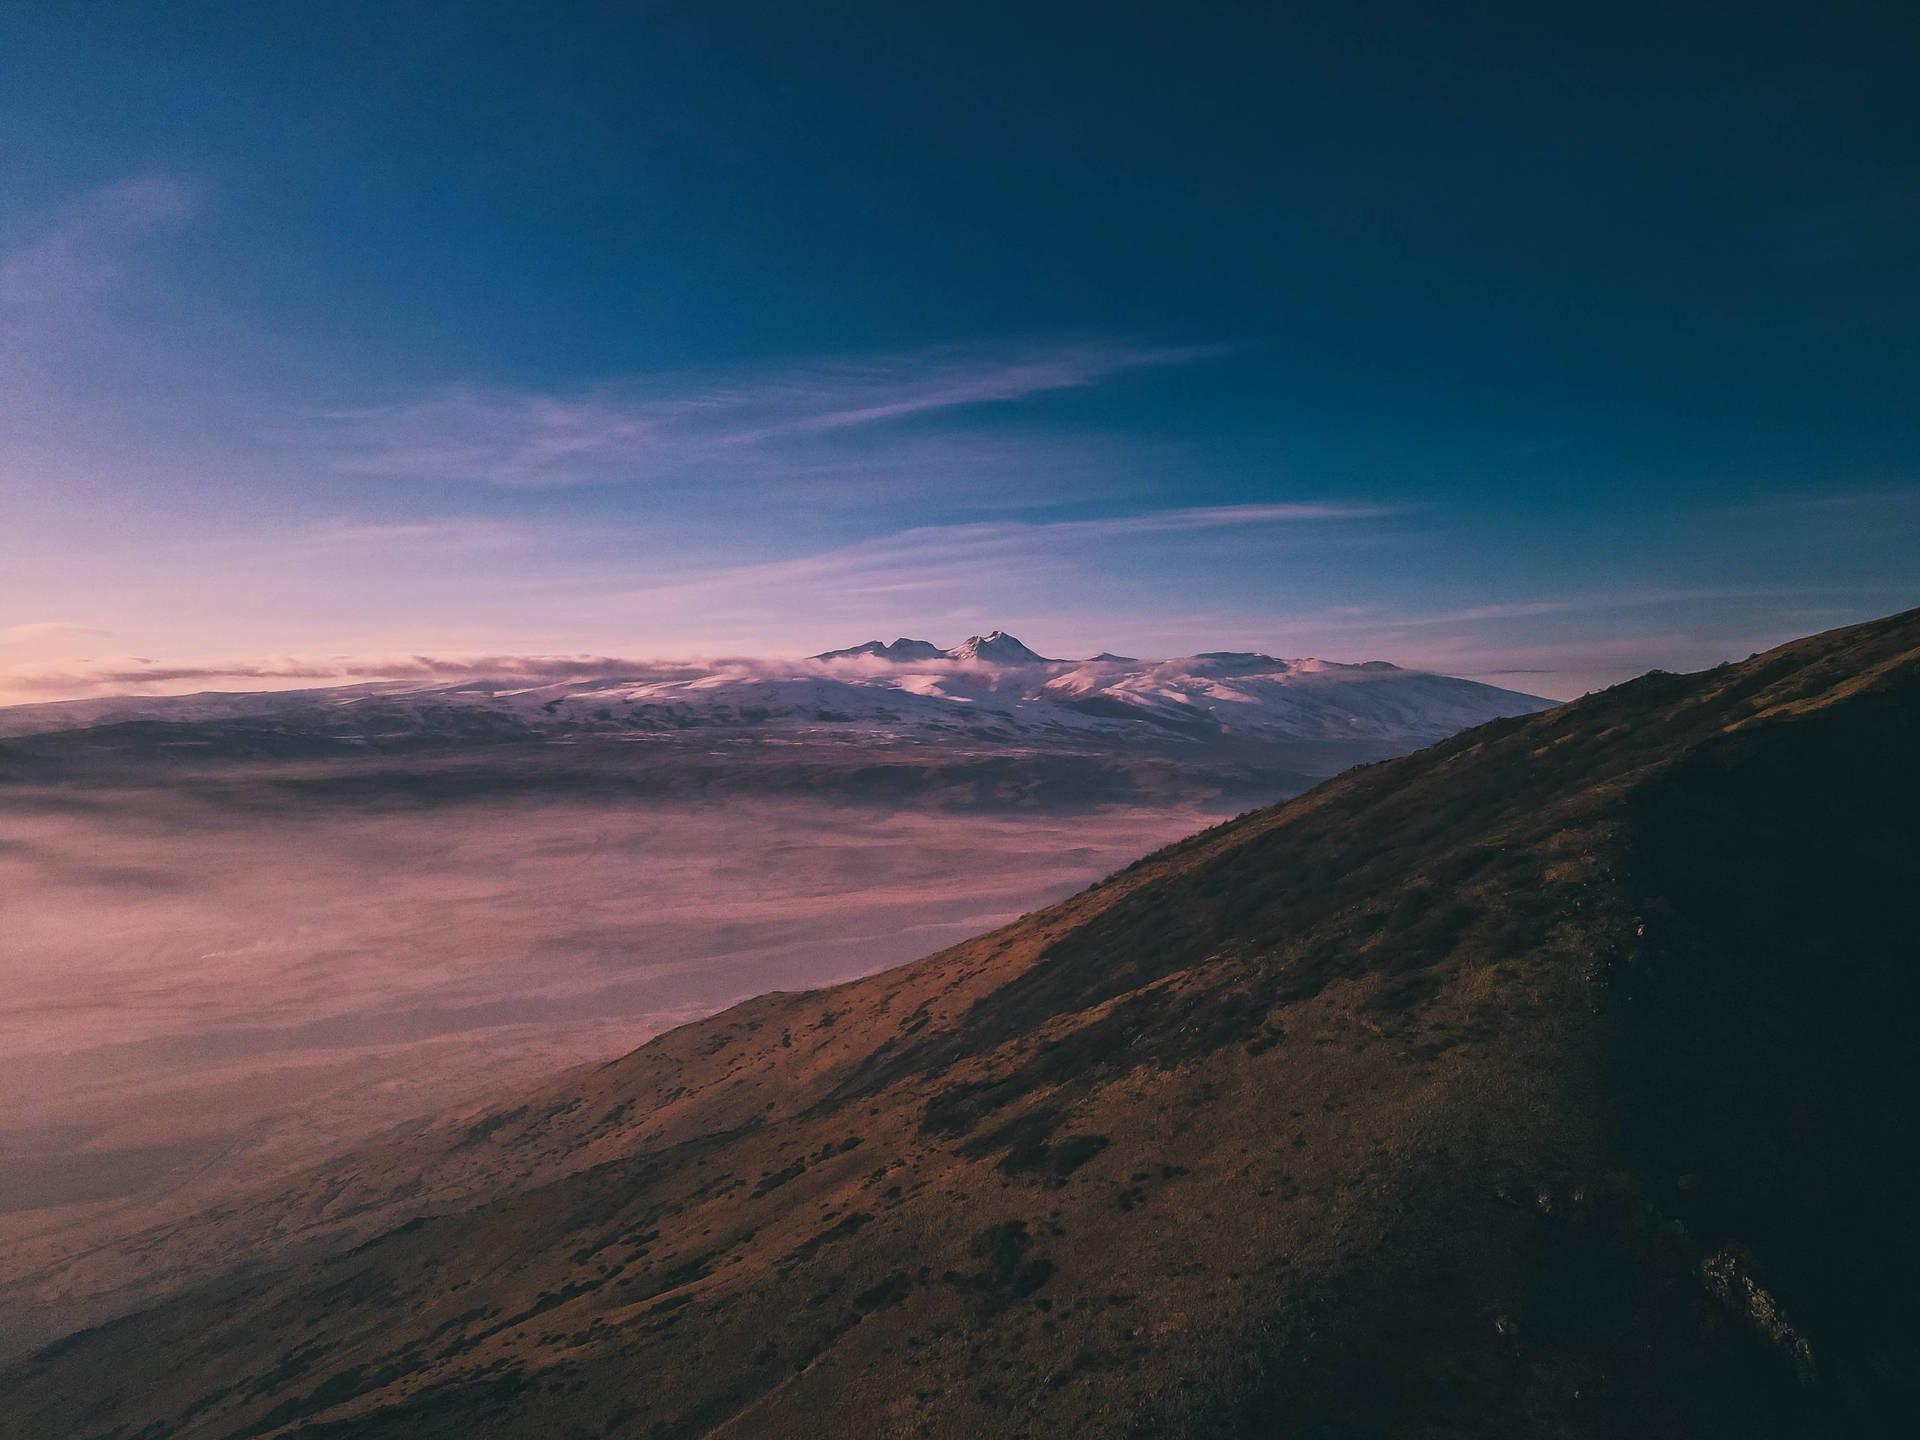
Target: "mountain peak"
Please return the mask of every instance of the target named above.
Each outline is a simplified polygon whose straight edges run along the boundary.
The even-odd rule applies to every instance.
[[[953,658],[965,661],[979,661],[996,664],[1036,664],[1051,663],[1011,635],[997,629],[985,636],[974,635],[947,654]]]
[[[901,637],[888,644],[877,639],[855,646],[821,653],[809,658],[819,660],[829,660],[870,656],[895,662],[942,658],[949,654],[931,642]]]

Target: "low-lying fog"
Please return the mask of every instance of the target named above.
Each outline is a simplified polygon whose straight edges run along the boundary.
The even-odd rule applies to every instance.
[[[107,1229],[175,1213],[341,1148],[388,1125],[572,1063],[623,1053],[662,1029],[761,991],[831,983],[923,954],[1018,916],[1219,817],[1193,806],[1117,807],[1075,815],[891,811],[800,800],[683,804],[518,799],[416,808],[231,804],[158,789],[10,791],[0,828],[0,1241],[16,1267]]]

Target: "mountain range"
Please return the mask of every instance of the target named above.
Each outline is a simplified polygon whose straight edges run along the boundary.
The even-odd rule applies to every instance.
[[[1043,911],[907,966],[826,990],[765,995],[601,1064],[394,1136],[148,1245],[197,1243],[240,1268],[153,1308],[65,1338],[0,1371],[10,1423],[34,1437],[765,1436],[1844,1436],[1905,1434],[1920,1395],[1920,1232],[1910,1222],[1920,1098],[1909,1031],[1920,989],[1910,912],[1920,868],[1920,611],[1816,637],[1698,675],[1656,674],[1545,712],[1499,719],[1192,836]]]
[[[824,661],[870,657],[897,663],[949,660],[1005,665],[1047,665],[1072,663],[1050,660],[1038,654],[1011,635],[996,629],[986,636],[973,636],[957,647],[945,650],[928,641],[900,638],[889,644],[876,640],[852,647],[824,652],[811,658]],[[1118,658],[1103,654],[1095,659]]]
[[[1037,747],[1113,753],[1147,750],[1194,758],[1203,751],[1328,745],[1372,747],[1339,755],[1341,764],[1413,747],[1492,718],[1532,712],[1555,702],[1479,683],[1375,662],[1349,664],[1222,651],[1148,663],[1110,655],[1079,662],[1046,659],[997,630],[946,651],[919,640],[875,641],[800,661],[730,660],[707,663],[501,662],[498,674],[463,674],[460,679],[395,680],[298,690],[113,697],[0,708],[0,769],[39,758],[126,752],[176,759],[382,753],[517,742],[703,744],[709,741],[936,745],[1006,750]]]

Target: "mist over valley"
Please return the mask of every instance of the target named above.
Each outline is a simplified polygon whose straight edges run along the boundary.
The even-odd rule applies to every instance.
[[[0,953],[0,1230],[10,1257],[0,1288],[17,1338],[92,1313],[84,1292],[139,1282],[137,1270],[69,1276],[68,1258],[278,1178],[387,1128],[558,1069],[623,1053],[651,1035],[758,993],[814,988],[899,963],[1016,918],[1214,821],[1477,719],[1547,704],[1491,687],[1383,667],[1234,655],[1165,662],[1050,662],[997,634],[930,656],[641,667],[529,685],[531,661],[511,681],[389,682],[322,690],[118,698],[0,709],[0,879],[13,897]]]

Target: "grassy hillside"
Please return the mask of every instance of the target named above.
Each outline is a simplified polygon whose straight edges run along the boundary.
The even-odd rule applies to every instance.
[[[342,1255],[225,1282],[55,1344],[0,1374],[10,1423],[31,1436],[1146,1436],[1790,1436],[1898,1433],[1920,1393],[1920,1330],[1908,1301],[1920,1271],[1909,1208],[1918,1087],[1906,1034],[1920,982],[1910,900],[1920,883],[1920,613],[1813,638],[1700,676],[1654,675],[1548,713],[1486,726],[1196,836],[1047,911],[911,965],[830,991],[767,996],[661,1038],[624,1059],[337,1169],[285,1205],[290,1234],[305,1214],[441,1208]]]

